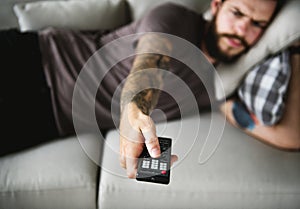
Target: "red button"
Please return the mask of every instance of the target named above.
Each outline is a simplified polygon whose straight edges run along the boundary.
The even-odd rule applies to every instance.
[[[162,174],[164,175],[168,172],[166,170],[162,170],[161,173]]]

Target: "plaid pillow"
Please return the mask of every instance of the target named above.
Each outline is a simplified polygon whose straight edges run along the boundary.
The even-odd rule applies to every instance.
[[[267,58],[264,62],[257,65],[247,74],[238,90],[238,95],[241,100],[252,114],[254,114],[261,123],[265,125],[273,125],[277,123],[281,118],[283,114],[284,110],[285,103],[285,98],[291,73],[291,69],[289,63],[289,53],[287,49],[271,57]]]

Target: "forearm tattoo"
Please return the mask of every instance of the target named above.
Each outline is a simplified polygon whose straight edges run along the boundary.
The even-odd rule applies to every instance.
[[[144,114],[149,115],[154,108],[157,103],[159,97],[160,91],[163,85],[163,70],[158,70],[161,69],[168,70],[170,58],[164,55],[170,53],[171,49],[171,45],[166,39],[154,34],[149,34],[142,37],[139,41],[137,48],[137,55],[134,61],[133,66],[122,91],[121,100],[121,109],[130,102],[134,102],[137,106]],[[148,53],[149,51],[154,53]]]

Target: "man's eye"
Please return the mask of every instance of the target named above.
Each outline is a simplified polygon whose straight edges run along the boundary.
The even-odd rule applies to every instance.
[[[234,10],[233,9],[232,14],[237,17],[242,17],[243,15],[240,11],[236,10]]]
[[[252,25],[258,28],[262,29],[266,28],[266,25],[256,21],[252,21]]]

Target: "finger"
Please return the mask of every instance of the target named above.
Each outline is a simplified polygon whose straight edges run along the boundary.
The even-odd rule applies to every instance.
[[[171,163],[170,161],[171,167],[177,160],[178,162],[178,156],[176,155],[172,155],[171,158]]]
[[[159,142],[159,141],[156,135],[154,135],[154,134],[150,136],[151,135],[147,133],[145,138],[148,138],[145,141],[146,146],[149,153],[151,157],[155,158],[160,157],[161,153]]]
[[[135,178],[136,176],[137,171],[137,167],[138,159],[136,158],[127,157],[126,160],[126,169],[128,178]]]
[[[124,144],[123,142],[124,138],[123,140],[121,136],[120,138],[120,146],[119,150],[120,148],[119,152],[120,150],[119,158],[120,166],[125,169],[126,169],[126,159],[124,149],[123,143]]]
[[[160,156],[161,152],[159,143],[158,138],[156,134],[156,131],[154,123],[150,117],[147,118],[147,119],[140,128],[141,131],[145,139],[145,143],[149,153],[151,157],[156,158]]]
[[[137,143],[130,141],[126,140],[126,138],[121,137],[120,148],[121,151],[120,156],[120,163],[122,167],[126,169],[127,175],[130,178],[135,178],[137,170],[138,158],[140,155],[143,149],[144,145],[143,143]]]
[[[119,158],[120,166],[125,169],[126,169],[126,160],[125,156],[120,154]]]

